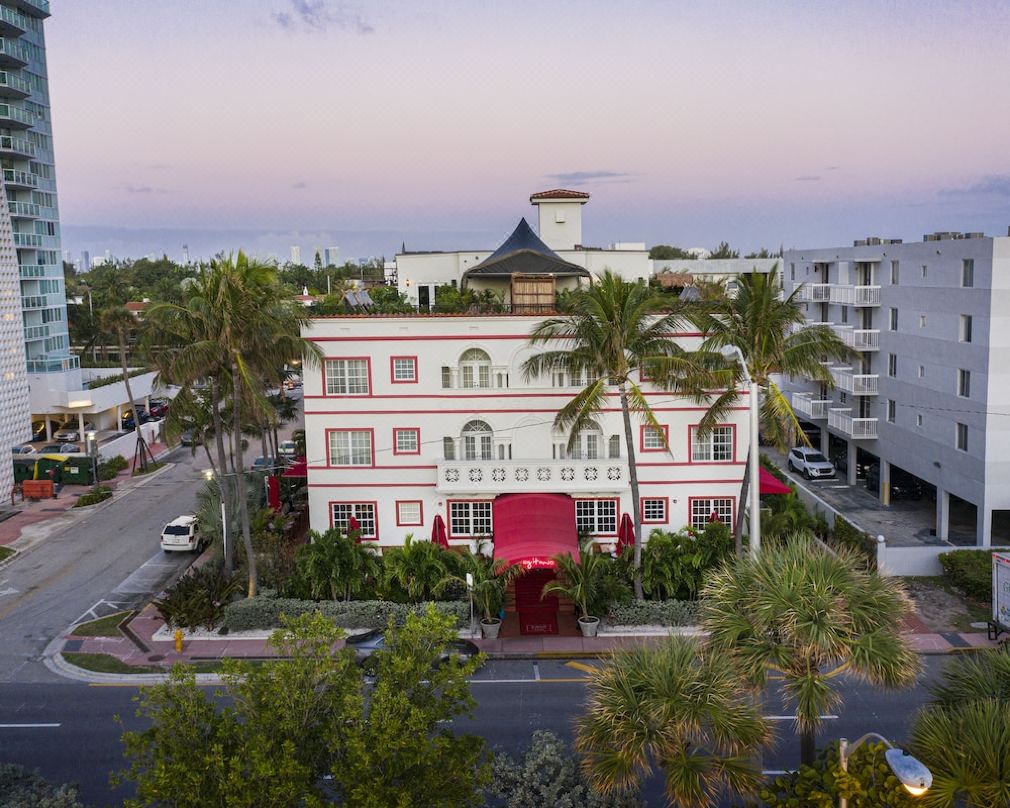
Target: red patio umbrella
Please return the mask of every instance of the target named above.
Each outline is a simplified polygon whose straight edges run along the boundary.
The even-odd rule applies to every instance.
[[[777,479],[774,475],[765,468],[761,468],[759,472],[759,491],[761,495],[785,495],[791,493],[792,489],[786,484]]]
[[[440,514],[436,514],[433,523],[431,535],[431,542],[444,548],[449,550],[449,543],[447,537],[446,529],[444,521]]]
[[[280,512],[281,506],[280,486],[279,477],[275,475],[266,478],[267,492],[267,502],[270,509],[276,513]]]
[[[618,556],[622,553],[625,547],[633,548],[635,543],[634,525],[630,515],[626,511],[622,516],[618,532],[617,547]]]
[[[361,541],[360,525],[355,516],[351,515],[348,521],[348,535],[357,532],[356,541]]]

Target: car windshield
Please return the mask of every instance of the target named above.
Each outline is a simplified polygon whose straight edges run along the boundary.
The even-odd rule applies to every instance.
[[[190,526],[166,525],[164,532],[165,535],[173,535],[188,536],[190,533]]]
[[[812,463],[823,463],[828,462],[824,455],[815,452],[806,455],[806,461]]]

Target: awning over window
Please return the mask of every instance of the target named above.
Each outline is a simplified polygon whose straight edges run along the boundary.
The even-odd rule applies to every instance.
[[[494,558],[517,564],[525,570],[555,569],[553,556],[568,553],[579,561],[579,552],[574,499],[562,494],[509,494],[496,497],[493,504],[494,544]]]
[[[759,490],[761,495],[782,495],[791,493],[792,489],[787,485],[779,480],[770,472],[764,468],[760,468],[759,473],[760,486]]]

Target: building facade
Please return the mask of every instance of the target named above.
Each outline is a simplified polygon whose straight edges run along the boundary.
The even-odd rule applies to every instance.
[[[992,544],[993,515],[1010,510],[1010,372],[1004,353],[1010,346],[1010,237],[987,238],[980,234],[937,233],[913,244],[873,238],[857,242],[853,247],[786,251],[783,261],[787,294],[797,289],[811,322],[831,324],[853,352],[851,362],[833,365],[834,391],[798,378],[783,380],[798,416],[821,428],[821,450],[844,460],[849,483],[855,483],[859,463],[878,466],[880,499],[888,504],[892,476],[907,473],[936,488],[936,534],[941,541],[949,537],[951,496],[976,506],[975,541],[982,546]]]

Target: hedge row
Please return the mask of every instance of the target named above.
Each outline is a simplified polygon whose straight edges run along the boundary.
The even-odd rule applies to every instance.
[[[386,601],[316,601],[258,596],[231,603],[225,607],[223,624],[229,631],[260,630],[277,628],[281,626],[280,615],[292,617],[317,611],[332,619],[337,626],[349,629],[362,629],[381,628],[387,625],[391,616],[398,625],[404,623],[409,613],[422,611],[428,604],[405,604]],[[457,618],[457,628],[469,625],[470,606],[468,601],[446,601],[433,604],[438,612]]]
[[[607,617],[607,623],[612,626],[656,625],[667,626],[689,626],[697,624],[700,604],[696,601],[665,600],[667,601],[634,601],[624,604],[612,604]]]
[[[987,550],[958,550],[941,554],[939,560],[946,576],[957,587],[967,595],[985,602],[990,602],[992,598],[992,552]]]

